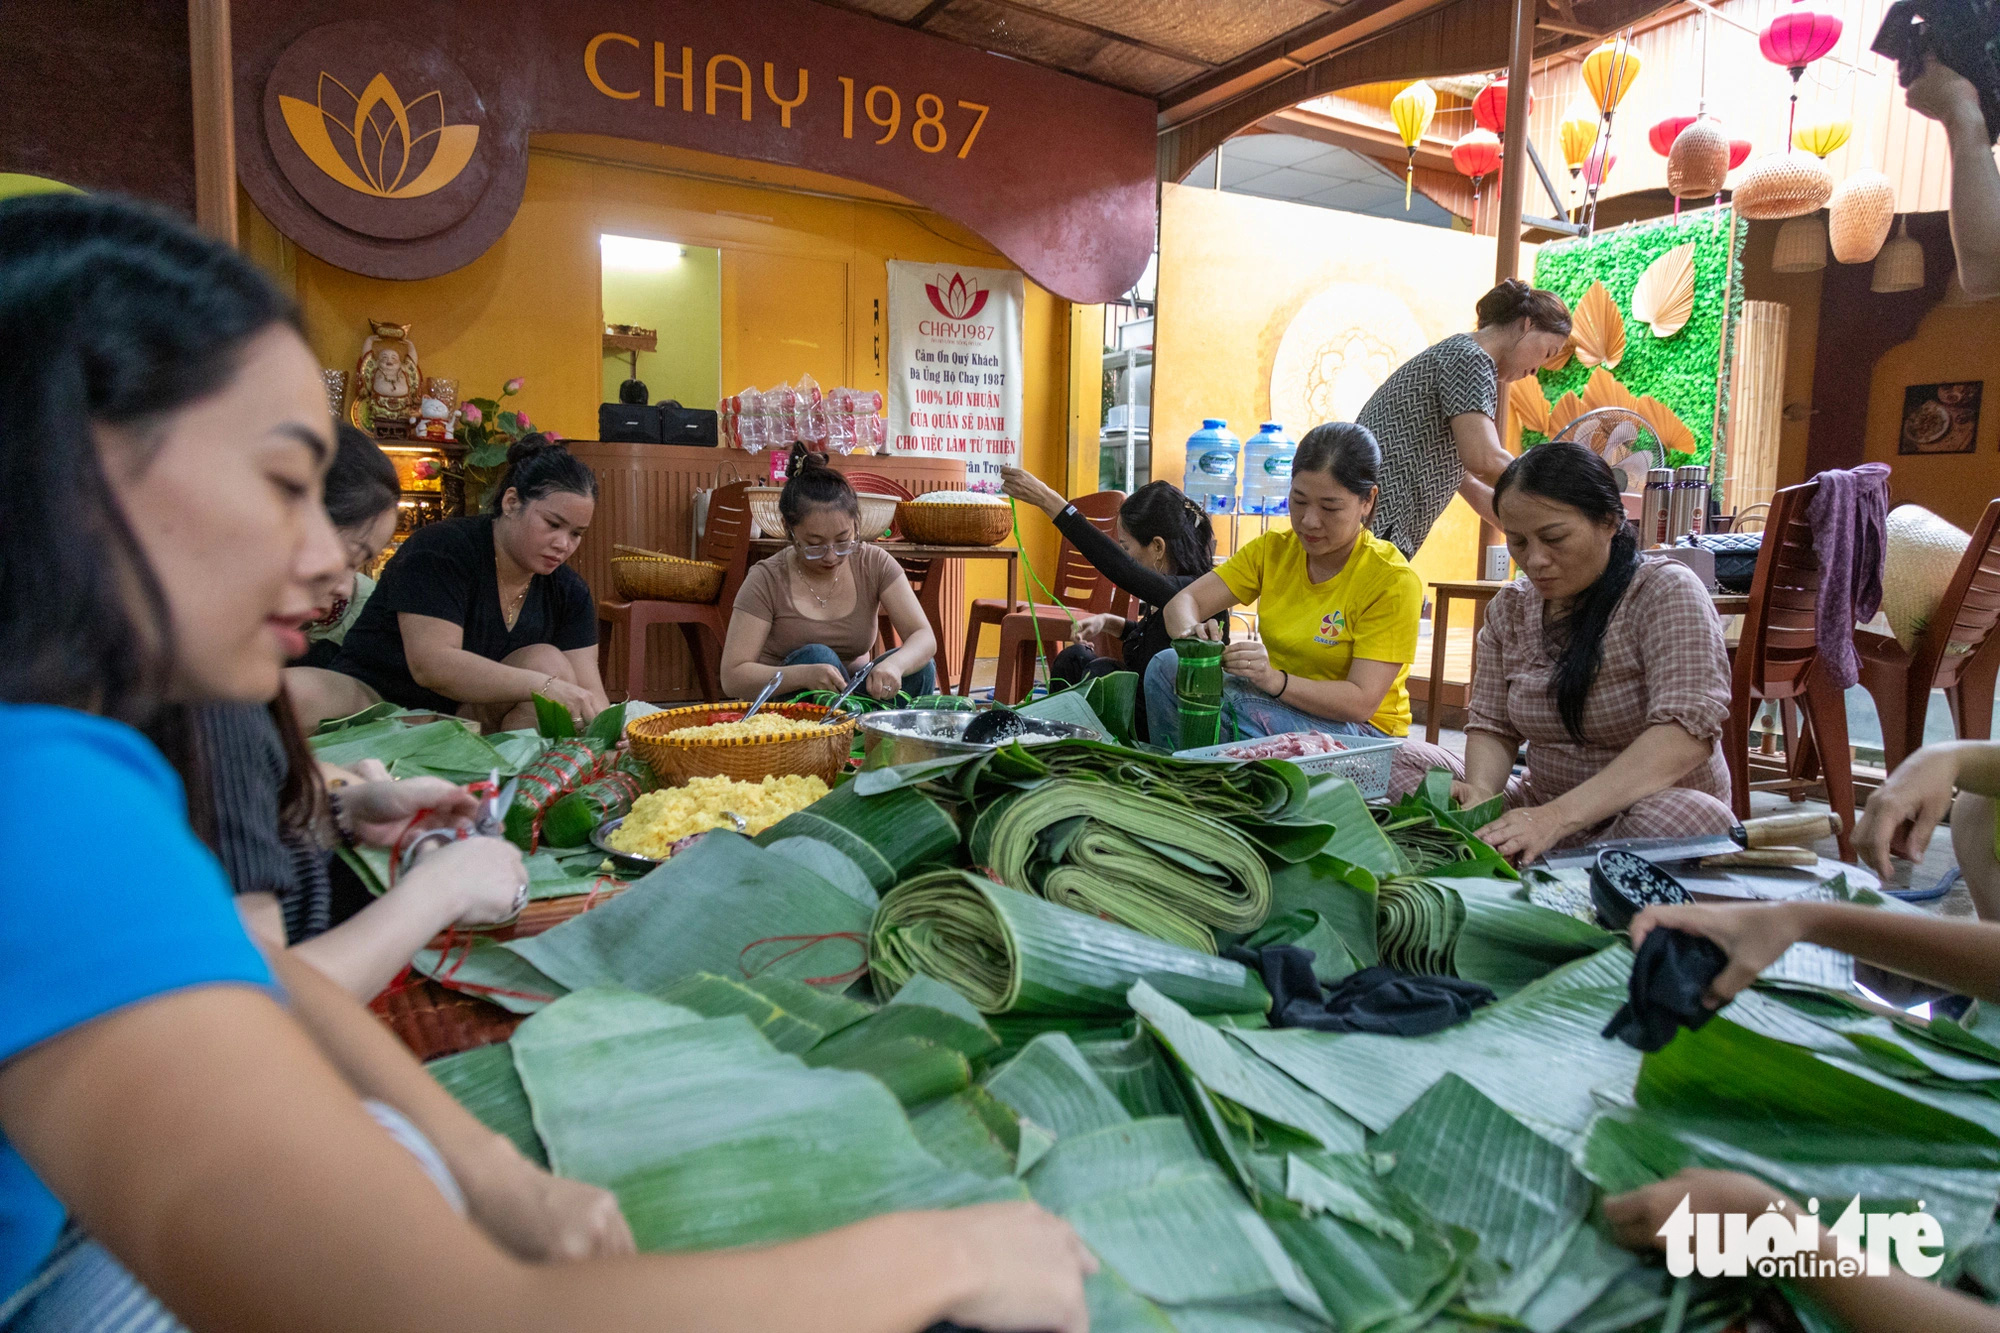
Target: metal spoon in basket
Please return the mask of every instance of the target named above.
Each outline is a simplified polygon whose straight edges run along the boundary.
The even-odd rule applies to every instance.
[[[894,653],[897,649],[890,649],[878,655],[858,670],[845,687],[828,705],[827,715],[829,719],[833,714],[846,711],[844,705],[848,698],[867,681],[874,669]]]
[[[784,678],[782,666],[755,698],[740,720],[746,721],[753,717],[776,692]]]

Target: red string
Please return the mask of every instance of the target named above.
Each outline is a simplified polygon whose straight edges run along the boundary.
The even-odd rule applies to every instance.
[[[739,952],[739,969],[747,980],[754,979],[785,959],[792,957],[828,940],[841,939],[852,942],[862,951],[863,961],[858,968],[824,977],[804,978],[805,985],[846,984],[858,979],[868,971],[866,938],[856,932],[831,932],[817,935],[781,935],[753,941]],[[768,960],[754,971],[744,968],[742,958],[764,944],[800,942],[797,946]]]

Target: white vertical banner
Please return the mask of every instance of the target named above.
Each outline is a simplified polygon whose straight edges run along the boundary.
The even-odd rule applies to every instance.
[[[1022,365],[1023,276],[1019,271],[888,261],[888,453],[959,458],[966,463],[968,487],[989,493],[998,489],[1001,467],[1020,464],[1023,420]]]

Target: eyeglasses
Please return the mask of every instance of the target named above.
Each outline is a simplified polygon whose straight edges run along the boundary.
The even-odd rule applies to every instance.
[[[821,545],[800,543],[798,547],[801,554],[808,560],[822,560],[832,556],[845,557],[853,555],[863,545],[857,538],[844,541]]]

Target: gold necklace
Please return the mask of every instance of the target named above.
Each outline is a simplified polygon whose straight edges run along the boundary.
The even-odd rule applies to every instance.
[[[515,625],[524,606],[526,596],[532,585],[533,576],[531,572],[529,578],[512,598],[511,602],[503,607],[503,619],[507,628],[511,630]],[[496,585],[498,584],[500,569],[500,558],[496,551]]]
[[[800,574],[803,585],[821,609],[829,609],[830,603],[812,584],[811,577],[807,572],[806,564],[803,557],[798,557]],[[836,567],[829,576],[829,591],[836,591],[839,578],[839,571]]]

